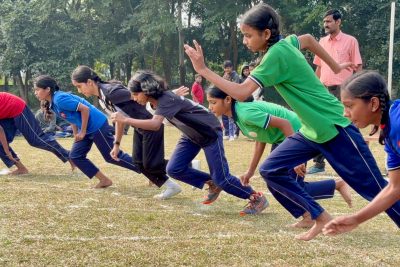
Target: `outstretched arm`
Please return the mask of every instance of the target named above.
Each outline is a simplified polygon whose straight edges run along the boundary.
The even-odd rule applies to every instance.
[[[360,224],[370,219],[391,207],[396,201],[400,200],[400,169],[396,169],[398,170],[389,171],[389,183],[369,204],[356,213],[351,215],[343,216],[334,219],[325,225],[323,232],[327,235],[336,235],[342,233],[348,232],[356,228]]]
[[[331,69],[337,74],[338,73],[342,70],[347,68],[350,67],[354,69],[356,67],[353,63],[349,62],[338,64],[326,51],[316,40],[311,34],[307,34],[299,36],[298,37],[301,47],[301,49],[307,49],[319,57],[328,64]]]
[[[266,143],[263,143],[256,141],[252,159],[250,163],[249,167],[245,174],[241,175],[240,178],[241,182],[244,186],[248,186],[249,184],[250,179],[254,174],[260,160],[262,156],[265,149]]]
[[[243,101],[249,97],[259,86],[255,82],[250,79],[246,79],[243,83],[239,84],[234,82],[228,81],[212,71],[205,66],[203,52],[201,46],[195,41],[193,41],[194,45],[194,48],[186,44],[184,46],[185,52],[189,57],[191,61],[196,72],[205,78],[210,82],[223,91],[235,99]]]
[[[159,115],[154,115],[152,119],[140,120],[142,119],[135,119],[126,117],[122,114],[118,112],[112,114],[110,118],[111,118],[112,121],[117,123],[117,122],[130,125],[134,127],[139,128],[146,130],[156,131],[159,130],[163,122],[164,118],[163,116]]]

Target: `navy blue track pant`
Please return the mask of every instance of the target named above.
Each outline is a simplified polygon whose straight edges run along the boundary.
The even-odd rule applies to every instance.
[[[201,147],[193,142],[185,136],[182,136],[177,145],[167,165],[167,172],[169,176],[198,188],[202,188],[206,181],[213,180],[214,183],[228,193],[242,199],[248,199],[254,191],[250,186],[243,186],[238,178],[230,174],[228,163],[225,156],[223,142],[222,131],[218,131],[218,139],[213,143],[205,147]],[[203,149],[210,170],[210,174],[190,167],[190,163],[194,159],[201,149]]]
[[[285,139],[283,143],[278,146],[263,163],[260,168],[260,173],[265,180],[267,184],[303,210],[309,211],[313,219],[317,218],[324,210],[288,173],[289,170],[298,165],[311,159],[320,153],[322,153],[339,176],[360,195],[367,200],[370,201],[387,185],[387,181],[383,178],[374,158],[358,129],[354,125],[350,125],[344,128],[337,126],[339,133],[336,137],[327,142],[320,144],[311,141],[307,139],[299,133]],[[385,212],[400,228],[400,200]]]
[[[0,124],[3,128],[5,132],[8,143],[12,142],[15,136],[17,130],[19,130],[24,137],[31,146],[52,152],[54,154],[63,162],[67,162],[69,158],[69,151],[63,148],[55,139],[51,134],[45,133],[42,130],[38,121],[36,120],[34,115],[26,105],[23,111],[20,115],[14,118],[4,119],[0,120]],[[7,167],[12,167],[15,163],[9,159],[6,155],[4,150],[2,146],[0,146],[0,157]],[[11,153],[15,159],[19,159],[17,155],[10,146],[9,148]]]
[[[70,153],[70,157],[72,161],[84,174],[90,178],[96,175],[99,170],[88,158],[87,160],[87,154],[90,150],[94,142],[101,153],[106,162],[126,168],[134,171],[140,174],[140,170],[137,165],[133,163],[132,157],[128,154],[120,151],[118,155],[119,161],[115,161],[111,156],[110,153],[113,147],[114,138],[113,134],[113,130],[111,126],[106,121],[101,128],[94,133],[86,134],[84,138],[80,141],[74,143]]]

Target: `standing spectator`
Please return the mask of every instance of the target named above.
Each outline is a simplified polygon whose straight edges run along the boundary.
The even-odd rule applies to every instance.
[[[360,55],[358,42],[356,38],[350,35],[344,33],[340,30],[342,14],[337,10],[330,10],[325,13],[323,21],[324,30],[327,35],[320,40],[320,44],[337,63],[351,62],[355,65],[354,69],[343,69],[337,74],[334,73],[328,65],[317,56],[315,56],[313,63],[317,66],[316,70],[316,74],[331,94],[340,100],[340,85],[355,72],[362,70],[362,60]],[[309,174],[317,173],[325,171],[325,165],[324,158],[321,153],[313,159],[314,165],[307,170]]]
[[[222,119],[224,130],[224,135],[223,139],[229,139],[229,141],[233,141],[234,139],[238,137],[238,130],[233,120],[225,115],[222,115]],[[233,63],[229,60],[225,60],[223,65],[224,71],[223,78],[229,81],[231,81],[237,83],[241,83],[241,79],[237,72],[233,69]]]
[[[248,64],[246,63],[244,63],[241,69],[241,83],[248,77],[250,73],[250,69]]]
[[[198,74],[196,74],[195,77],[195,81],[192,86],[191,93],[192,98],[194,102],[201,104],[203,104],[204,100],[204,91],[202,85],[201,86],[202,80],[202,76]]]

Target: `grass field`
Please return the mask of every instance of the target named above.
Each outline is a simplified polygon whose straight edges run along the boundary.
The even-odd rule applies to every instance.
[[[89,188],[98,181],[90,181],[81,174],[72,174],[68,164],[63,164],[52,154],[30,147],[23,138],[17,138],[12,145],[30,171],[30,174],[18,177],[0,176],[0,266],[219,266],[400,266],[400,232],[387,216],[383,214],[364,224],[350,234],[332,238],[321,235],[309,242],[296,241],[293,237],[303,231],[285,227],[295,220],[267,193],[271,206],[259,216],[241,218],[238,213],[247,202],[223,193],[213,205],[207,206],[200,204],[205,191],[197,190],[182,184],[184,192],[170,200],[158,201],[151,197],[161,191],[155,187],[149,187],[146,179],[142,176],[104,162],[95,146],[89,156],[114,182],[113,187],[103,190],[93,190]],[[236,142],[226,142],[226,153],[233,174],[241,174],[247,167],[254,144],[241,136]],[[353,192],[355,207],[351,211],[340,196],[320,202],[332,215],[336,216],[349,213],[362,207],[367,203]],[[170,155],[179,137],[178,130],[166,126],[166,156]],[[384,149],[375,142],[371,146],[382,170],[384,169]],[[265,183],[259,176],[253,179],[254,189],[266,192]],[[122,148],[131,153],[131,132],[123,139]],[[71,147],[72,139],[63,139],[59,141],[66,149]],[[207,169],[202,152],[199,157],[203,170]],[[307,180],[322,179],[317,176],[308,176]],[[323,179],[334,173],[329,168]]]

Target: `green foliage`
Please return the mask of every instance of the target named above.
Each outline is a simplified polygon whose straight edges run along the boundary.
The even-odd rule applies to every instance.
[[[179,56],[178,29],[182,30],[183,42],[190,43],[194,38],[202,44],[208,65],[217,70],[219,65],[226,59],[232,59],[237,67],[244,62],[249,62],[257,57],[241,44],[242,37],[238,25],[241,15],[260,0],[242,0],[228,1],[206,0],[76,0],[63,1],[49,0],[0,0],[0,73],[10,75],[10,80],[19,76],[21,71],[26,72],[28,85],[34,76],[40,73],[53,75],[66,90],[73,90],[70,81],[70,73],[79,63],[93,67],[97,64],[102,64],[101,71],[106,77],[118,79],[126,83],[135,69],[151,69],[164,76],[170,84],[177,84],[183,74],[187,85],[191,84],[194,71],[187,58],[184,63],[186,73],[179,73]],[[311,33],[318,38],[323,37],[322,22],[323,13],[330,8],[339,8],[343,14],[343,31],[356,37],[359,42],[365,68],[379,70],[383,75],[387,75],[387,67],[389,32],[390,1],[382,0],[336,1],[272,0],[267,2],[276,9],[281,17],[282,31],[283,35]],[[395,88],[399,87],[400,73],[400,19],[400,7],[397,3],[393,80]],[[180,5],[182,9],[182,21],[178,17]],[[311,63],[313,55],[307,53],[306,57]],[[25,86],[20,92],[27,91],[29,86]]]

